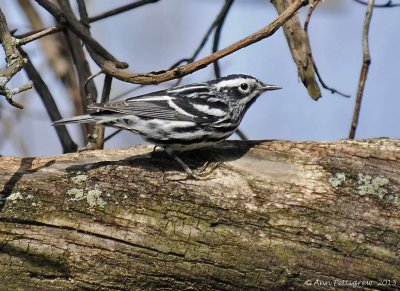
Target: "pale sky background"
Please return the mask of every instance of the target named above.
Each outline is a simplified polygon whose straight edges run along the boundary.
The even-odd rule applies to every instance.
[[[248,112],[240,127],[250,139],[279,139],[301,141],[334,141],[348,136],[352,116],[362,59],[361,36],[366,7],[349,0],[327,0],[318,7],[312,17],[309,28],[312,50],[320,72],[328,85],[351,95],[349,100],[322,89],[323,98],[316,102],[309,97],[299,78],[281,29],[271,37],[226,57],[220,62],[223,75],[238,73],[250,74],[267,83],[282,86],[282,90],[270,92],[261,96]],[[130,64],[130,70],[141,72],[166,69],[179,59],[191,56],[208,28],[223,5],[223,0],[162,0],[156,4],[152,4],[92,24],[92,35],[120,60]],[[372,61],[367,81],[357,134],[357,138],[385,137],[400,138],[399,90],[400,62],[398,55],[400,48],[400,8],[375,9],[370,29],[370,46]],[[33,89],[22,95],[17,95],[15,99],[24,103],[25,109],[21,111],[10,106],[0,97],[0,155],[46,156],[60,154],[62,149],[41,102]],[[273,21],[278,16],[273,6],[266,0],[236,0],[232,7],[222,32],[221,48],[258,30]],[[73,115],[72,103],[41,57],[37,44],[30,44],[25,47],[50,88],[65,118]],[[11,29],[18,28],[18,32],[30,31],[29,27],[15,0],[1,0],[1,7],[5,13]],[[86,2],[90,16],[133,2],[120,0],[92,0]],[[106,148],[120,147],[143,142],[140,138],[126,131],[106,144]],[[184,78],[182,84],[204,81],[214,78],[212,65]],[[115,96],[137,85],[114,81],[111,96]],[[156,86],[148,86],[125,97],[169,87],[172,81]],[[79,126],[68,125],[75,141],[80,142]],[[21,72],[11,84],[19,87],[27,78]],[[211,41],[202,52],[200,56],[207,56],[211,49]],[[43,11],[47,25],[51,25],[52,18]],[[103,77],[95,79],[100,93]],[[300,14],[303,18],[308,8],[303,8]],[[6,126],[7,121],[14,123],[12,128]],[[92,64],[92,72],[97,72],[98,68]],[[0,66],[5,67],[3,59]]]

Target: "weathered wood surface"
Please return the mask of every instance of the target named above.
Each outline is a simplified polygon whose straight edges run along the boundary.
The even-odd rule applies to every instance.
[[[400,284],[400,140],[375,139],[364,141],[342,141],[334,143],[300,143],[280,141],[268,141],[260,143],[226,142],[219,148],[182,157],[193,167],[208,159],[225,161],[205,181],[183,180],[176,163],[160,153],[150,158],[151,147],[142,146],[126,149],[84,152],[45,158],[22,158],[0,157],[0,266],[1,290],[135,290],[139,289],[248,290],[315,290],[354,289],[348,284],[358,284],[361,289],[396,290]]]

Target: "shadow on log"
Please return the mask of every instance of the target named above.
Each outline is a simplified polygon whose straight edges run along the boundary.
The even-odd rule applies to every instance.
[[[151,155],[152,147],[142,146],[126,149],[84,152],[48,158],[27,158],[0,157],[0,190],[2,202],[0,217],[0,275],[3,290],[134,290],[138,289],[255,290],[350,290],[356,283],[361,290],[376,289],[389,290],[400,289],[400,141],[381,139],[370,140],[327,143],[273,141],[259,142],[224,142],[219,148],[185,155],[183,159],[192,166],[198,166],[208,159],[224,161],[205,181],[187,180],[174,161],[161,154]]]

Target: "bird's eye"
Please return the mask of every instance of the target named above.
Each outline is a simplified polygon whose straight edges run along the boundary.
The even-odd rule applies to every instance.
[[[249,87],[248,84],[244,83],[243,82],[240,86],[240,88],[244,91],[248,90]]]

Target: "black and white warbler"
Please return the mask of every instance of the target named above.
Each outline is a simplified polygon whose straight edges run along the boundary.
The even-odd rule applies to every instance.
[[[163,147],[165,151],[179,163],[190,176],[195,176],[192,171],[176,154],[180,152],[201,148],[213,145],[226,139],[235,132],[247,110],[264,91],[281,89],[277,86],[264,84],[252,76],[240,74],[234,74],[214,80],[202,83],[196,83],[172,88],[143,95],[106,103],[91,104],[88,109],[96,109],[95,113],[59,120],[52,125],[59,125],[69,123],[91,123],[125,129],[141,135],[147,141],[158,146]]]

